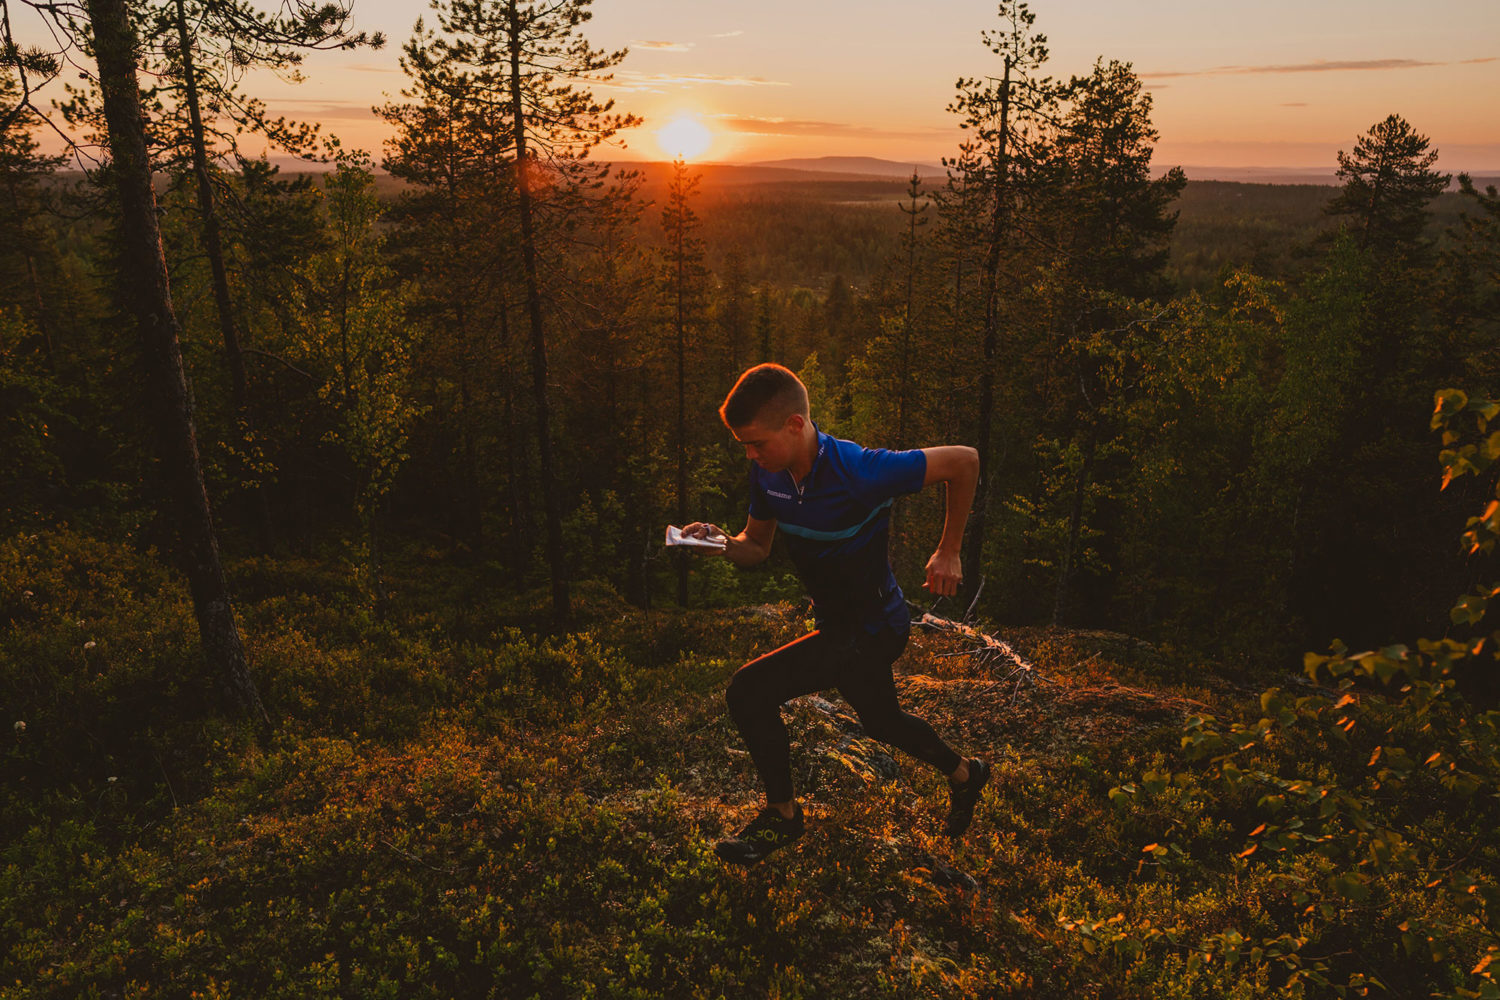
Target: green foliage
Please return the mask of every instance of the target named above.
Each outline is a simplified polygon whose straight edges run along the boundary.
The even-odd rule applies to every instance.
[[[596,501],[589,494],[582,497],[577,507],[565,518],[563,526],[565,547],[573,556],[574,571],[581,579],[607,579],[618,570],[620,563],[619,539],[624,536],[623,526],[624,514],[618,498],[612,491],[607,491]]]
[[[58,251],[46,215],[52,205],[46,187],[64,158],[40,153],[34,133],[42,127],[41,117],[33,107],[21,105],[22,91],[14,68],[36,53],[7,52],[8,64],[0,67],[0,109],[4,109],[0,130],[0,231],[7,235],[0,249],[0,312],[16,304],[38,329],[34,334],[44,347],[51,363],[52,344],[44,328],[57,320],[52,286],[63,276]],[[55,76],[55,68],[43,72]]]
[[[1303,249],[1334,223],[1322,211],[1328,200],[1328,188],[1312,184],[1254,184],[1190,178],[1173,207],[1179,216],[1172,235],[1171,256],[1167,272],[1181,292],[1198,291],[1205,294],[1222,285],[1227,273],[1246,268],[1265,278],[1285,280],[1296,276],[1305,266]]]
[[[6,745],[0,808],[8,817],[89,822],[106,815],[126,827],[171,794],[162,782],[181,782],[184,770],[221,725],[215,719],[224,706],[199,663],[197,630],[184,585],[155,560],[68,530],[37,530],[7,537],[0,544],[0,618],[5,638],[0,644],[0,703],[5,706]]]
[[[378,556],[374,550],[376,518],[406,458],[411,427],[424,411],[413,395],[413,355],[421,334],[407,316],[413,291],[397,284],[379,256],[380,239],[376,231],[378,207],[369,170],[343,163],[325,185],[330,248],[309,261],[305,278],[307,306],[297,356],[324,376],[317,395],[337,416],[323,440],[341,449],[354,471],[354,511],[361,529],[355,562],[372,593],[378,591]]]
[[[67,470],[59,433],[76,424],[70,410],[78,403],[73,393],[58,384],[34,351],[26,349],[35,336],[34,328],[16,313],[0,309],[0,451],[8,457],[0,471],[0,496],[6,498],[0,512],[0,525],[24,523],[38,517],[67,486]]]
[[[1160,633],[1187,643],[1207,637],[1221,656],[1262,641],[1273,625],[1283,564],[1275,559],[1289,548],[1282,535],[1294,500],[1286,498],[1288,472],[1267,474],[1260,464],[1277,462],[1275,451],[1295,444],[1297,435],[1318,435],[1323,424],[1304,415],[1301,421],[1285,418],[1270,394],[1290,384],[1296,345],[1286,325],[1283,287],[1245,272],[1232,274],[1214,300],[1190,294],[1162,308],[1138,306],[1130,323],[1093,343],[1105,387],[1104,420],[1113,433],[1108,446],[1117,475],[1098,499],[1119,511],[1112,530],[1096,541],[1114,567],[1114,598],[1127,621],[1157,621]],[[1279,352],[1285,360],[1282,387],[1267,386],[1267,367]],[[1257,428],[1286,421],[1286,432],[1257,439]],[[1218,596],[1227,590],[1261,597],[1227,603]]]
[[[254,558],[230,564],[258,684],[278,719],[278,735],[259,748],[219,719],[215,693],[194,686],[192,612],[155,557],[60,531],[0,545],[0,698],[8,708],[1,807],[11,821],[0,844],[0,979],[15,998],[101,994],[460,995],[737,996],[773,988],[785,996],[936,996],[1301,997],[1360,990],[1375,980],[1403,995],[1455,989],[1484,954],[1494,799],[1467,788],[1495,743],[1450,696],[1435,688],[1423,716],[1404,721],[1395,686],[1438,682],[1405,670],[1394,652],[1346,658],[1353,701],[1316,687],[1246,706],[1205,689],[1202,668],[1123,636],[1021,632],[1007,637],[1054,681],[1024,692],[984,677],[935,637],[917,635],[899,680],[907,704],[998,765],[969,839],[949,846],[936,836],[945,799],[941,776],[906,760],[895,783],[865,777],[830,718],[799,701],[787,713],[812,828],[797,849],[748,874],[722,868],[708,845],[754,806],[755,780],[723,710],[722,687],[735,665],[805,629],[800,609],[783,605],[690,613],[633,609],[603,587],[577,588],[578,633],[547,635],[548,593],[497,603],[481,569],[461,570],[420,551],[391,554],[387,572],[398,597],[379,621],[331,560]],[[1207,759],[1177,761],[1173,738],[1184,711]],[[977,893],[943,886],[938,860],[974,875]],[[1242,710],[1267,720],[1213,750]],[[1439,744],[1454,755],[1422,763]]]
[[[1331,215],[1350,216],[1360,236],[1361,246],[1376,249],[1383,255],[1409,254],[1420,238],[1428,216],[1429,202],[1445,189],[1452,176],[1433,169],[1439,152],[1400,115],[1391,114],[1357,138],[1353,153],[1338,152],[1338,175],[1345,185],[1325,210]]]
[[[1463,207],[1451,244],[1443,251],[1440,273],[1444,287],[1447,315],[1468,369],[1464,380],[1466,384],[1495,385],[1497,358],[1489,346],[1495,342],[1496,332],[1500,327],[1500,192],[1493,183],[1482,191],[1468,175],[1459,175],[1460,193],[1457,199]]]
[[[1231,870],[1276,888],[1281,915],[1263,926],[1188,942],[1203,958],[1270,966],[1289,986],[1300,982],[1345,997],[1375,986],[1393,993],[1475,998],[1500,995],[1490,964],[1500,949],[1500,857],[1493,837],[1500,798],[1500,711],[1471,703],[1458,684],[1470,662],[1493,668],[1499,632],[1470,639],[1447,638],[1354,653],[1337,641],[1328,655],[1308,654],[1304,664],[1309,685],[1300,692],[1271,687],[1261,695],[1259,720],[1227,723],[1206,715],[1189,718],[1181,741],[1190,770],[1155,772],[1110,791],[1112,801],[1160,838],[1147,851],[1161,860],[1208,867],[1232,850]],[[1487,433],[1500,405],[1447,389],[1437,394],[1432,428],[1443,431],[1444,486],[1463,476],[1494,478],[1500,435]],[[1500,536],[1500,498],[1469,522],[1464,541],[1474,554],[1489,554]],[[1485,586],[1459,598],[1451,614],[1455,626],[1477,627],[1500,588]],[[1238,828],[1239,843],[1191,838],[1191,827],[1204,815],[1222,816]],[[1157,942],[1150,935],[1135,940],[1144,947]],[[1362,941],[1347,951],[1334,945]]]
[[[1065,204],[1055,223],[1065,256],[1056,266],[1086,289],[1142,298],[1158,297],[1168,289],[1161,277],[1168,255],[1168,243],[1177,218],[1171,206],[1187,182],[1181,168],[1171,168],[1163,177],[1151,178],[1151,163],[1158,134],[1150,121],[1152,98],[1128,63],[1098,60],[1089,76],[1075,79],[1069,88],[1070,107],[1055,140],[1056,174],[1052,196]]]
[[[838,436],[837,397],[831,392],[816,351],[807,356],[797,373],[798,377],[807,387],[811,403],[813,420],[822,431]]]
[[[550,639],[503,627],[476,644],[451,642],[414,619],[402,628],[358,617],[358,596],[339,575],[314,564],[256,562],[232,568],[242,590],[259,682],[280,717],[280,735],[258,750],[184,699],[167,677],[202,675],[181,662],[191,648],[191,614],[152,560],[70,535],[13,539],[0,549],[0,615],[12,628],[0,664],[7,709],[4,808],[9,821],[0,849],[0,965],[7,997],[124,993],[449,996],[480,990],[494,995],[733,996],[780,982],[783,996],[816,996],[820,956],[847,951],[866,931],[827,902],[852,885],[839,868],[768,895],[747,880],[727,881],[680,786],[682,742],[720,747],[720,700],[726,661],[670,652],[684,640],[721,649],[766,643],[771,622],[756,615],[717,615],[700,623],[659,622],[655,651],[640,648],[640,615],[580,591],[580,616],[660,666],[649,669],[586,633]],[[790,950],[754,946],[766,932]],[[87,719],[89,740],[76,740],[78,719]]]

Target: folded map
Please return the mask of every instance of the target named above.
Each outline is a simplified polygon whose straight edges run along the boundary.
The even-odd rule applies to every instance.
[[[705,538],[700,538],[684,535],[681,528],[670,524],[666,529],[665,545],[669,547],[691,547],[718,550],[725,550],[726,544],[722,534]]]

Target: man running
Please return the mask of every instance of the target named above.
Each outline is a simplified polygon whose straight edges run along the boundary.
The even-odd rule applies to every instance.
[[[978,452],[963,445],[902,451],[870,450],[819,431],[811,420],[807,390],[794,373],[779,364],[761,364],[743,373],[720,408],[721,419],[752,461],[749,515],[743,532],[731,536],[711,523],[685,525],[684,535],[724,540],[723,554],[742,567],[766,560],[778,525],[785,532],[792,561],[813,601],[816,630],[742,666],[726,691],[729,710],[765,786],[768,805],[742,832],[716,845],[716,853],[727,862],[749,865],[803,836],[803,811],[794,797],[782,704],[794,697],[835,687],[856,711],[867,734],[941,770],[950,780],[950,807],[944,831],[955,838],[967,829],[991,768],[982,760],[960,758],[925,721],[903,711],[897,701],[891,666],[907,645],[911,619],[888,560],[889,512],[895,498],[940,481],[947,484],[946,517],[941,539],[926,567],[925,588],[937,595],[954,595],[961,580],[960,545],[978,477]]]

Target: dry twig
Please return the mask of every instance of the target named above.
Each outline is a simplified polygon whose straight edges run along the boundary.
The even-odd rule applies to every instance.
[[[1010,698],[1013,702],[1019,694],[1023,685],[1049,681],[1034,666],[1003,640],[983,632],[971,625],[924,612],[914,623],[936,631],[956,634],[979,645],[975,648],[937,655],[946,656],[970,655],[977,664],[987,666],[1004,662],[1011,668],[990,686],[991,690],[1002,684],[1015,682]]]

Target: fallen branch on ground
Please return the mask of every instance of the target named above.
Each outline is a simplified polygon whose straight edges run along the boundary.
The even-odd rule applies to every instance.
[[[987,665],[1002,661],[1010,665],[1011,669],[1002,677],[998,678],[991,687],[1011,681],[1015,681],[1015,688],[1012,692],[1012,701],[1019,693],[1022,683],[1027,682],[1049,681],[1034,666],[1003,640],[983,632],[971,625],[940,617],[929,612],[924,612],[913,623],[933,630],[955,634],[978,644],[977,648],[944,655],[965,655],[973,657],[975,662],[982,665]]]

